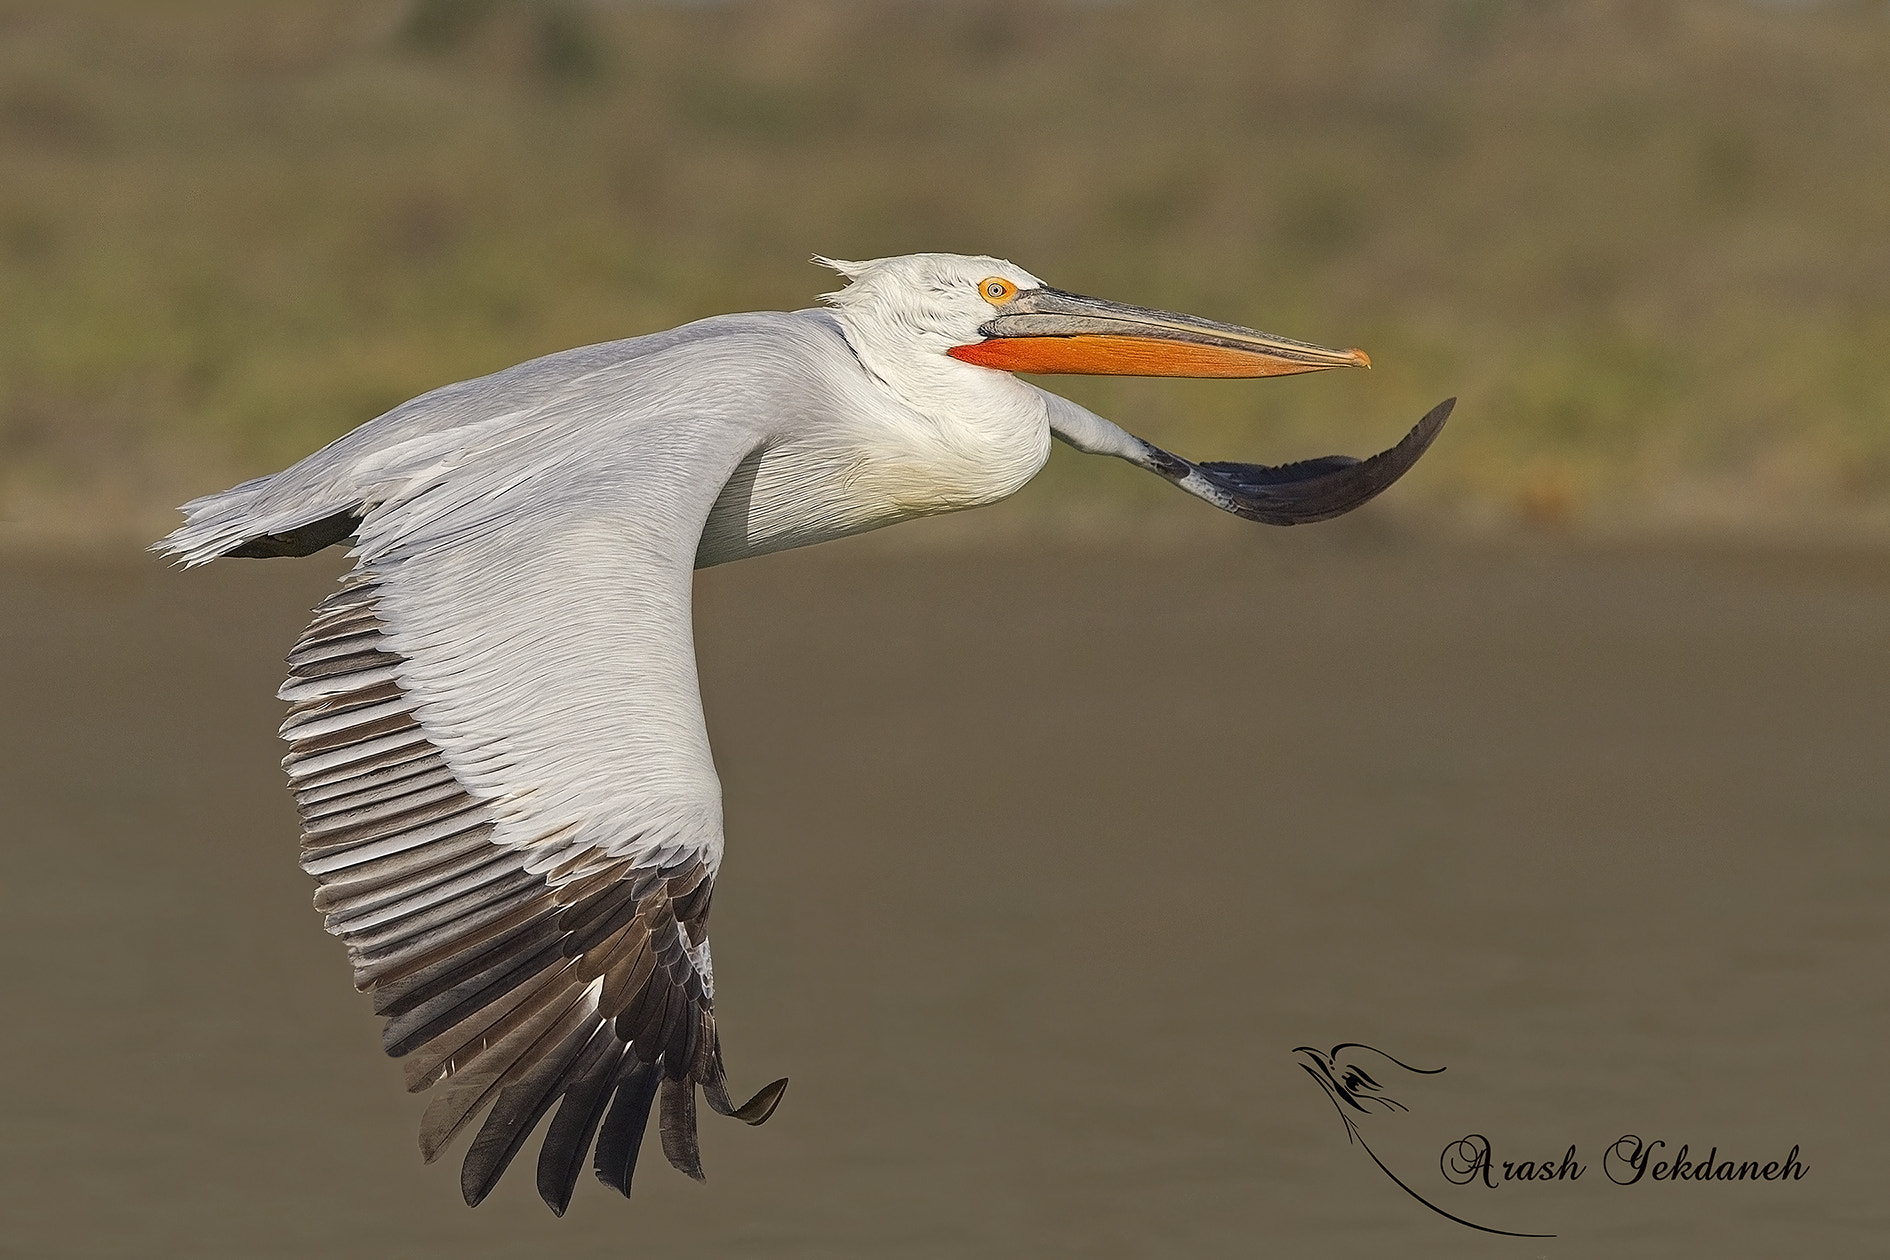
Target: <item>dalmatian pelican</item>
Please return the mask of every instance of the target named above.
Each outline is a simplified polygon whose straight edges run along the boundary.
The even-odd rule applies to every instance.
[[[777,1107],[784,1079],[739,1104],[729,1096],[715,1022],[707,919],[724,849],[721,799],[698,693],[691,629],[691,570],[997,501],[1016,492],[1045,464],[1051,438],[1148,469],[1222,510],[1283,526],[1347,513],[1394,482],[1433,441],[1453,403],[1441,403],[1393,448],[1363,461],[1335,456],[1279,466],[1188,462],[1013,372],[1251,377],[1370,365],[1363,351],[1330,349],[1219,322],[1071,294],[1000,258],[922,254],[832,266],[848,281],[821,309],[715,316],[671,330],[557,353],[413,398],[279,472],[184,505],[185,523],[153,548],[193,566],[224,556],[298,556],[351,539],[354,564],[288,656],[285,768],[300,811],[302,867],[319,882],[314,903],[340,938],[412,1091],[434,1089],[419,1136],[429,1162],[483,1112],[461,1170],[466,1203],[480,1203],[554,1106],[537,1161],[537,1190],[555,1213],[564,1213],[588,1156],[602,1182],[626,1194],[652,1109],[668,1162],[700,1179],[695,1102],[756,1125]]]

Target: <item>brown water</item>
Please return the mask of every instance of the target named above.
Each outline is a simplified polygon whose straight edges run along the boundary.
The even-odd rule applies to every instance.
[[[563,1222],[535,1202],[526,1161],[477,1212],[457,1202],[457,1158],[423,1169],[413,1147],[418,1111],[311,908],[276,758],[278,663],[337,564],[239,561],[184,575],[148,563],[0,565],[0,802],[6,810],[0,1087],[0,1254],[11,1256],[1588,1256],[1890,1255],[1890,1090],[1882,1070],[1890,1034],[1890,560],[1454,545],[1313,530],[1253,539],[1188,560],[1069,551],[939,559],[851,543],[705,574],[698,615],[709,715],[727,793],[729,848],[715,914],[721,1030],[737,1092],[791,1075],[781,1112],[759,1131],[703,1116],[708,1185],[687,1182],[648,1150],[629,1204],[587,1181]],[[1409,1112],[1360,1117],[1361,1134],[1390,1167],[1438,1206],[1490,1227],[1560,1235],[1528,1241],[1474,1232],[1409,1199],[1354,1145],[1292,1049],[1365,1041],[1443,1075],[1383,1078]],[[1804,1180],[1613,1185],[1602,1151],[1624,1133],[1765,1162],[1799,1146]],[[1578,1158],[1580,1180],[1455,1187],[1437,1169],[1444,1142],[1477,1132],[1502,1160]]]

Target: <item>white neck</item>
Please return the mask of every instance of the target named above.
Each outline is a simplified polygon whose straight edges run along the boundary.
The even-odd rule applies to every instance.
[[[888,395],[890,419],[915,446],[926,451],[937,475],[983,502],[1005,497],[1026,483],[1047,460],[1049,440],[1048,411],[1042,394],[1009,374],[952,359],[944,352],[952,343],[946,337],[905,329],[889,334],[878,320],[852,320],[845,309],[836,312],[847,340],[862,364]]]
[[[945,352],[955,343],[946,336],[906,328],[889,330],[882,321],[852,319],[852,311],[836,310],[848,343],[867,369],[904,405],[945,427],[1003,425],[1026,419],[1042,423],[1043,407],[1033,391],[1010,374],[956,360]]]

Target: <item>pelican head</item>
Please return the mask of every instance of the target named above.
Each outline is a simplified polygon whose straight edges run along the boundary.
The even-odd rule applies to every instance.
[[[1264,377],[1371,365],[1362,349],[1337,350],[1224,322],[1074,294],[1053,287],[1002,258],[933,253],[857,262],[816,259],[847,277],[849,286],[825,297],[835,306],[859,361],[902,396],[928,406],[943,401],[959,425],[998,413],[1007,402],[1022,415],[1014,372],[1206,377]],[[1194,463],[1152,445],[1068,400],[1024,387],[1048,409],[1050,430],[1079,450],[1121,458],[1158,474],[1223,510],[1263,523],[1286,525],[1326,519],[1348,512],[1382,491],[1411,467],[1440,430],[1455,400],[1434,407],[1396,446],[1364,460],[1333,456],[1276,466],[1224,462]],[[975,503],[1006,495],[1042,464],[1040,453],[1021,472]]]
[[[1319,371],[1341,366],[1370,367],[1369,357],[1359,349],[1337,350],[1228,323],[1070,293],[1049,286],[1013,262],[988,256],[918,254],[863,262],[817,259],[851,281],[845,289],[826,296],[847,318],[848,328],[871,342],[897,338],[908,346],[986,368],[1034,373],[1209,377],[1258,377]]]

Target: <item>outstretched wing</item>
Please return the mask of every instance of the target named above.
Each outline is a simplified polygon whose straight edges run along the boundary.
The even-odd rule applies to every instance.
[[[538,1164],[538,1190],[562,1214],[595,1137],[598,1177],[627,1194],[645,1124],[658,1098],[662,1147],[672,1165],[700,1178],[694,1115],[698,1087],[716,1111],[760,1124],[780,1099],[780,1080],[739,1108],[728,1099],[713,1015],[713,980],[706,926],[722,845],[720,794],[701,714],[689,620],[695,544],[716,492],[751,445],[737,432],[682,420],[640,427],[634,469],[596,451],[465,463],[367,511],[358,528],[357,566],[326,601],[289,658],[286,762],[302,820],[302,866],[317,878],[327,929],[346,941],[358,984],[386,1019],[384,1048],[406,1060],[409,1089],[435,1089],[419,1138],[429,1162],[484,1109],[462,1169],[465,1200],[479,1203],[554,1105]]]
[[[1448,399],[1434,407],[1394,446],[1362,460],[1346,456],[1327,456],[1273,467],[1220,461],[1194,463],[1146,442],[1065,398],[1045,392],[1053,432],[1069,444],[1088,453],[1112,455],[1165,477],[1182,489],[1229,513],[1266,524],[1289,525],[1328,520],[1353,510],[1388,488],[1416,463],[1441,430],[1457,400]]]

